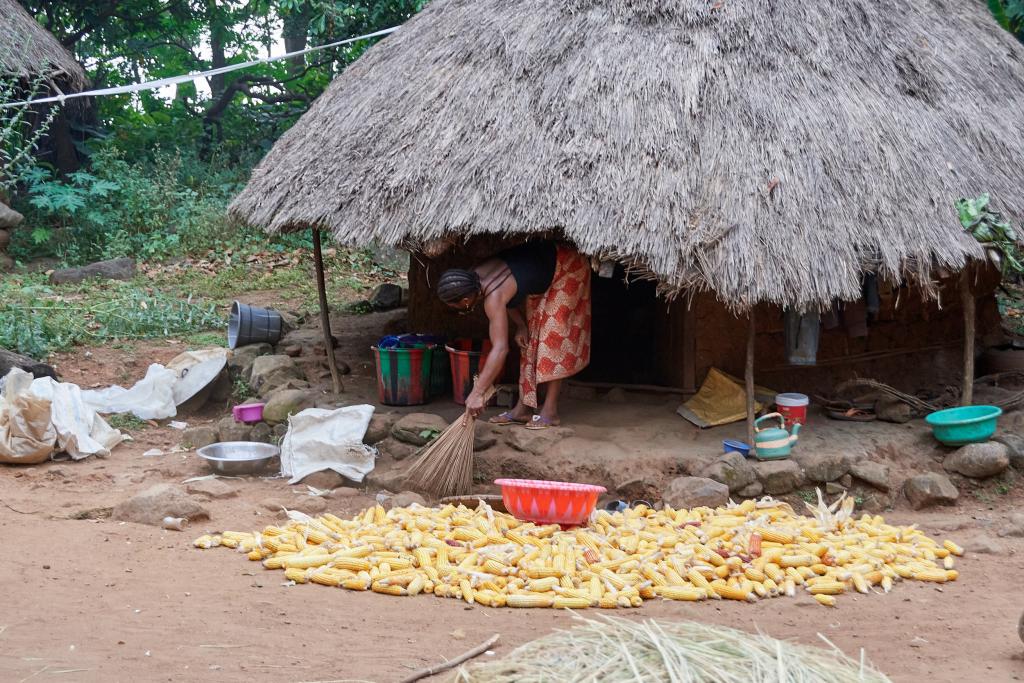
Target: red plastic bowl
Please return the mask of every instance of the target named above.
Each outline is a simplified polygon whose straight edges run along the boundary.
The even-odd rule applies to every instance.
[[[606,491],[605,487],[593,485],[552,481],[509,479],[499,479],[494,482],[501,487],[504,505],[509,512],[518,519],[541,524],[557,523],[565,527],[585,524],[596,505],[598,496]]]

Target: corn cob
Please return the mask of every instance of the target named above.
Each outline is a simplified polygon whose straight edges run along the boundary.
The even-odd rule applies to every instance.
[[[820,604],[824,606],[831,607],[835,607],[837,602],[835,597],[831,595],[825,594],[815,594],[814,599]]]

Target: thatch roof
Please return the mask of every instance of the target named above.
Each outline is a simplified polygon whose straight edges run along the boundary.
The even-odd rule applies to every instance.
[[[15,0],[0,0],[0,75],[11,76],[24,79],[45,76],[57,83],[65,91],[82,89],[86,81],[84,69],[66,49]]]
[[[871,268],[885,278],[928,280],[936,266],[956,270],[982,250],[959,226],[952,203],[960,196],[990,192],[1009,216],[1024,217],[1024,48],[994,22],[981,0],[858,0],[848,3],[763,0],[436,0],[343,73],[268,154],[231,208],[234,215],[273,232],[311,226],[329,228],[344,243],[416,244],[445,234],[519,234],[558,229],[588,254],[613,253],[650,271],[668,288],[707,287],[737,309],[761,300],[805,306],[860,297],[862,270]]]

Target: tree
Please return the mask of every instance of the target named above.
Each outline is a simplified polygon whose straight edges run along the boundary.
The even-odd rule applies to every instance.
[[[993,14],[1002,27],[1016,36],[1022,42],[1024,42],[1024,0],[988,0],[988,5]]]

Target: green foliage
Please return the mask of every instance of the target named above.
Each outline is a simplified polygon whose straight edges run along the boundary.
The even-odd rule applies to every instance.
[[[239,378],[234,381],[232,388],[232,394],[231,398],[233,403],[237,405],[245,403],[249,399],[257,396],[258,394],[244,378]]]
[[[24,181],[34,169],[34,161],[33,156],[47,132],[57,112],[57,108],[53,107],[47,108],[41,118],[35,120],[35,111],[29,107],[0,108],[0,190],[10,191],[18,184]],[[34,81],[25,89],[13,78],[0,78],[0,103],[35,99],[45,91],[45,79],[41,78]]]
[[[121,431],[140,431],[145,429],[150,426],[147,422],[130,413],[116,414],[108,416],[106,420],[110,426]]]
[[[978,242],[999,252],[1002,271],[1003,275],[1024,273],[1017,234],[1008,221],[1000,213],[990,209],[990,198],[988,194],[984,194],[977,198],[959,199],[956,203],[959,219],[965,231],[969,232]]]
[[[1024,42],[1024,0],[988,0],[988,5],[996,19],[1002,27],[1013,34],[1022,42]]]
[[[51,351],[65,348],[78,343],[98,343],[112,340],[175,336],[192,333],[201,330],[224,329],[225,321],[212,305],[155,291],[150,292],[130,283],[119,283],[104,289],[95,286],[79,290],[54,288],[41,276],[28,276],[15,280],[0,281],[0,346],[40,359]]]
[[[15,233],[10,252],[21,261],[38,256],[57,255],[69,264],[126,256],[148,259],[205,250],[218,245],[232,235],[226,217],[226,205],[240,183],[238,177],[219,177],[194,158],[184,158],[181,154],[158,151],[152,161],[127,161],[126,154],[106,143],[93,157],[90,172],[80,171],[59,179],[49,170],[39,167],[26,174],[24,196],[19,204],[34,229],[26,234]]]

